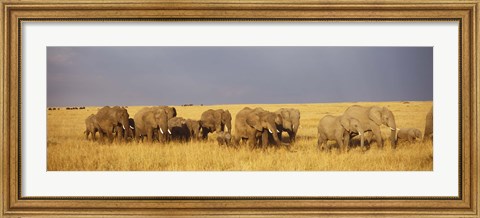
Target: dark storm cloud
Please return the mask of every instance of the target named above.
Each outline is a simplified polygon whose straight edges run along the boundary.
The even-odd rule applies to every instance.
[[[303,103],[326,102],[433,100],[433,48],[429,47],[47,47],[47,106],[140,105],[217,104],[266,103]]]

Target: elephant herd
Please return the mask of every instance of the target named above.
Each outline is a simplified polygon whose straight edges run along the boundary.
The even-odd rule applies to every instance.
[[[366,134],[370,134],[376,141],[379,147],[383,147],[384,144],[381,133],[380,128],[383,125],[390,129],[390,140],[392,148],[396,148],[397,142],[400,141],[407,141],[412,142],[423,138],[420,130],[413,128],[397,128],[394,114],[388,108],[375,106],[367,107],[355,105],[347,108],[343,114],[344,115],[336,116],[327,115],[320,120],[318,126],[318,148],[322,150],[325,149],[328,140],[335,140],[341,149],[344,150],[348,149],[351,137],[360,136],[360,145],[363,150],[366,138]],[[427,114],[423,140],[433,139],[433,106]]]
[[[85,119],[86,128],[85,133],[87,140],[91,134],[92,140],[96,141],[96,133],[99,132],[101,142],[108,140],[111,144],[115,138],[120,141],[132,140],[165,143],[172,141],[185,142],[203,140],[208,140],[208,133],[216,133],[218,145],[236,146],[245,141],[251,148],[271,145],[288,147],[295,141],[300,125],[300,110],[292,108],[282,108],[272,112],[258,107],[254,108],[245,107],[236,114],[233,135],[232,131],[232,114],[227,110],[219,109],[215,110],[210,109],[203,112],[199,120],[187,119],[177,116],[176,108],[165,106],[145,107],[139,110],[131,119],[125,107],[115,106],[105,106]],[[355,105],[347,108],[343,114],[339,116],[326,115],[318,122],[318,140],[317,145],[320,150],[327,148],[327,142],[331,140],[336,141],[341,150],[347,150],[351,137],[360,136],[360,145],[363,149],[368,134],[375,139],[379,147],[384,147],[380,129],[382,125],[389,127],[390,131],[390,140],[392,148],[396,147],[397,141],[402,140],[414,141],[423,137],[419,129],[411,128],[397,128],[394,115],[388,108],[375,106],[367,107]],[[423,139],[433,139],[433,107],[427,115]],[[283,131],[287,133],[289,137],[286,144],[282,138]]]

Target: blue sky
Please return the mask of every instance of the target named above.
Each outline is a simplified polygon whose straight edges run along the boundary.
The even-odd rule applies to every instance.
[[[372,101],[431,101],[433,97],[433,47],[321,47],[317,46],[301,47],[260,47],[204,47],[191,46],[187,47],[47,47],[47,103],[48,107],[59,106],[144,105],[219,104],[239,104],[349,102]]]

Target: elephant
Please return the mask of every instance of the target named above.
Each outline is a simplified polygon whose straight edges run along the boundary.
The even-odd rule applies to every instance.
[[[383,124],[391,129],[391,133],[390,137],[392,148],[396,148],[396,127],[395,118],[392,112],[388,108],[375,106],[367,107],[357,105],[353,105],[346,109],[343,115],[349,118],[354,118],[358,120],[363,131],[372,131],[373,134],[379,147],[383,148],[384,145],[381,134],[380,127]],[[346,137],[346,141],[349,141],[350,136]],[[363,145],[363,140],[361,142]]]
[[[113,142],[113,135],[114,131],[120,132],[120,129],[127,131],[131,131],[125,127],[128,127],[128,123],[129,115],[126,109],[122,107],[116,106],[112,107],[106,106],[99,110],[95,116],[99,125],[99,131],[102,141],[106,134],[109,142]],[[126,138],[127,134],[117,134],[118,139]],[[125,131],[121,131],[122,133]]]
[[[190,138],[193,141],[195,141],[201,138],[202,137],[201,132],[201,121],[198,120],[188,119],[186,121],[187,128],[188,127]]]
[[[217,141],[220,146],[223,145],[227,145],[228,147],[231,143],[231,138],[232,138],[230,133],[226,132],[221,132],[217,134]]]
[[[268,133],[273,134],[274,141],[277,146],[281,145],[280,139],[279,139],[277,134],[272,133],[280,133],[276,126],[282,124],[282,117],[279,115],[272,112],[266,111],[261,108],[252,109],[248,107],[245,107],[237,113],[235,123],[234,145],[238,145],[241,139],[245,139],[248,141],[248,145],[253,148],[259,146],[261,142],[264,147],[268,142]]]
[[[432,106],[426,116],[426,122],[424,132],[423,140],[433,140],[433,106]]]
[[[231,134],[231,123],[232,117],[229,111],[228,110],[218,109],[216,110],[210,109],[202,113],[200,121],[201,121],[202,127],[201,125],[202,131],[202,137],[204,140],[208,138],[208,133],[227,131]]]
[[[348,141],[345,141],[346,137],[347,139],[351,133],[357,133],[361,138],[361,147],[364,148],[363,140],[364,142],[364,131],[361,126],[359,121],[355,118],[343,116],[336,116],[328,115],[320,119],[317,129],[318,129],[318,140],[317,145],[320,150],[324,150],[326,146],[328,140],[335,140],[339,146],[341,150],[348,151]]]
[[[171,134],[171,132],[168,128],[168,116],[165,107],[145,107],[136,113],[134,117],[135,127],[135,138],[138,142],[143,136],[147,136],[147,140],[152,144],[154,137],[154,132],[157,132],[158,138],[161,143],[165,143],[168,138],[168,134]]]
[[[96,134],[99,130],[100,128],[97,120],[95,114],[92,114],[85,119],[86,129],[84,132],[86,135],[86,137],[87,141],[90,134],[92,135],[92,140],[95,141],[96,141]]]
[[[417,139],[421,139],[422,138],[422,134],[421,131],[415,128],[400,128],[402,129],[397,129],[397,141],[404,140],[411,142],[413,142]]]
[[[129,124],[129,128],[132,130],[127,132],[127,137],[130,138],[135,138],[135,122],[133,118],[129,118],[128,120]],[[131,134],[128,134],[129,133]]]
[[[282,137],[282,132],[287,132],[289,136],[289,139],[290,143],[294,142],[296,137],[297,132],[300,124],[300,112],[298,109],[290,108],[282,108],[278,110],[274,113],[281,115],[282,117],[282,124],[278,130],[280,131],[278,134],[281,141]]]
[[[187,120],[181,117],[175,117],[168,120],[168,127],[171,132],[170,135],[170,141],[177,140],[181,141],[182,142],[187,142],[190,138],[190,131],[187,125]]]
[[[129,125],[129,130],[127,127],[125,130],[122,128],[121,127],[117,127],[114,131],[116,137],[118,137],[118,134],[125,134],[126,139],[134,139],[135,137],[135,125],[133,117],[128,119]]]

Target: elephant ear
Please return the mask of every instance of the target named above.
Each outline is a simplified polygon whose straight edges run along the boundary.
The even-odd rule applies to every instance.
[[[229,118],[231,121],[231,115],[229,111],[227,110],[226,110],[222,112],[221,115],[221,119],[222,123],[224,123],[228,122]]]
[[[369,111],[368,117],[378,125],[381,125],[382,123],[382,116],[381,109],[377,107],[372,107]]]
[[[171,107],[172,117],[176,117],[177,116],[177,112],[175,107]]]
[[[190,120],[186,120],[185,123],[188,129],[192,129],[192,122]]]
[[[247,117],[246,122],[248,125],[254,128],[258,131],[262,131],[263,129],[260,118],[260,116],[254,113],[250,113]]]
[[[343,128],[348,131],[351,131],[350,120],[344,116],[343,115],[340,119],[340,123]]]
[[[283,116],[279,114],[275,114],[275,123],[276,125],[280,125],[283,126],[283,120],[287,118],[281,117]]]
[[[294,111],[294,115],[295,114],[297,118],[300,118],[300,111],[297,109],[292,110]]]
[[[291,120],[290,111],[286,110],[281,110],[280,112],[281,118],[282,116],[283,120],[288,121],[286,120]]]
[[[225,110],[224,114],[226,119],[229,119],[227,118],[231,119],[231,112],[230,114],[229,110]]]

